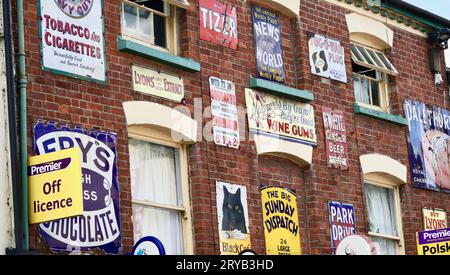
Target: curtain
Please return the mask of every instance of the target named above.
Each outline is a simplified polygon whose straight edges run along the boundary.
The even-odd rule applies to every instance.
[[[182,201],[179,193],[178,151],[174,148],[168,147],[134,139],[129,139],[130,168],[132,199],[145,202],[159,203],[172,206],[182,206]],[[153,236],[159,239],[163,244],[167,253],[172,255],[183,254],[183,247],[181,219],[181,211],[164,209],[133,203],[132,216],[134,231],[134,239],[136,241],[145,236]]]
[[[380,187],[373,185],[366,184],[365,189],[367,206],[369,217],[369,227],[371,232],[384,234],[394,236],[398,236],[396,224],[396,219],[394,197],[394,191],[391,189]],[[396,253],[396,241],[379,238],[374,238],[378,244],[379,243],[382,254],[387,254]]]

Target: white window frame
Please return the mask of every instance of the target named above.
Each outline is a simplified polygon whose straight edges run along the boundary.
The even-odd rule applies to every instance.
[[[175,148],[179,155],[180,189],[182,201],[182,206],[167,205],[153,202],[147,202],[131,199],[132,204],[169,210],[181,211],[181,217],[183,240],[183,254],[188,255],[192,255],[193,253],[192,217],[191,202],[188,169],[187,149],[185,145],[172,141],[170,136],[147,127],[137,126],[130,126],[128,129],[128,137],[151,143]]]
[[[391,184],[387,182],[382,183],[377,181],[365,179],[364,182],[365,185],[372,185],[393,190],[394,201],[395,209],[395,218],[397,230],[397,236],[368,231],[369,237],[375,237],[387,239],[396,241],[397,245],[397,255],[405,255],[404,241],[402,221],[401,208],[400,196],[399,185]],[[365,200],[369,199],[365,195],[365,190],[364,192]],[[367,208],[367,200],[365,206]],[[368,213],[366,213],[367,217],[368,220]]]
[[[164,13],[146,7],[137,3],[126,0],[121,0],[121,33],[123,37],[130,40],[140,44],[143,44],[161,51],[173,54],[174,55],[178,55],[179,49],[178,39],[179,33],[177,15],[177,7],[170,4],[172,2],[178,2],[174,1],[161,0],[164,2]],[[149,20],[150,27],[151,31],[150,42],[139,35],[139,27],[140,21],[138,17],[137,19],[136,29],[134,32],[128,30],[125,26],[125,12],[124,5],[129,5],[146,11],[150,13]],[[153,15],[155,14],[161,16],[165,18],[165,22],[166,48],[158,46],[154,44],[154,25]],[[181,6],[184,4],[180,3],[176,6]],[[139,11],[136,13],[139,14]]]
[[[370,108],[381,111],[386,113],[390,113],[390,106],[388,81],[388,75],[381,71],[375,70],[377,75],[379,75],[379,79],[375,79],[358,73],[352,72],[353,82],[355,78],[359,78],[360,86],[359,94],[359,98],[363,98],[363,88],[361,79],[367,79],[369,82],[368,89],[369,87],[369,100],[371,101],[369,104],[359,100],[355,96],[355,100],[361,105],[365,107]],[[372,88],[371,84],[372,80],[378,82],[379,92],[379,99],[380,105],[374,105],[372,101]],[[354,86],[354,91],[356,88]]]

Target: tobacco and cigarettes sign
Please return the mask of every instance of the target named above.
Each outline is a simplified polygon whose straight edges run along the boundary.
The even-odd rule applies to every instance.
[[[227,146],[233,148],[239,148],[240,139],[239,136],[238,117],[236,103],[235,85],[231,82],[214,77],[210,77],[209,79],[211,98],[211,103],[213,122],[213,132],[215,145]]]
[[[333,110],[330,108],[322,107],[323,115],[323,119],[325,138],[327,158],[327,162],[328,166],[339,167],[344,170],[348,168],[348,150],[347,139],[344,116],[343,112],[338,110]]]
[[[89,80],[93,80],[102,82],[106,82],[105,45],[103,27],[103,1],[99,0],[79,0],[75,1],[65,0],[39,0],[40,35],[42,40],[41,49],[43,68],[56,73],[60,73]]]
[[[29,223],[32,224],[80,215],[83,215],[83,200],[81,178],[81,153],[78,147],[64,150],[39,156],[30,157],[28,169],[29,183]]]
[[[450,255],[450,227],[445,229],[436,230],[417,232],[416,235],[417,243],[418,255]]]
[[[424,230],[432,230],[443,229],[447,228],[447,216],[446,211],[442,209],[424,208],[423,208]]]
[[[176,76],[137,66],[132,66],[132,70],[133,90],[142,93],[146,94],[160,97],[179,102],[181,102],[184,97],[184,83],[181,77]]]
[[[332,247],[332,251],[334,255],[340,242],[346,237],[350,235],[356,234],[356,227],[354,210],[353,205],[349,204],[342,204],[338,202],[328,202],[329,210],[330,228]]]

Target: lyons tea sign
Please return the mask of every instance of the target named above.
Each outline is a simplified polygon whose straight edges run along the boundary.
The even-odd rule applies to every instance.
[[[78,146],[81,152],[81,160],[84,210],[81,216],[40,223],[39,228],[40,234],[50,248],[54,251],[88,251],[95,248],[100,249],[109,254],[117,254],[121,252],[121,226],[119,208],[119,188],[116,147],[117,139],[115,134],[102,131],[87,130],[80,128],[72,129],[64,125],[57,126],[55,123],[38,121],[34,127],[34,150],[37,155],[46,154]]]

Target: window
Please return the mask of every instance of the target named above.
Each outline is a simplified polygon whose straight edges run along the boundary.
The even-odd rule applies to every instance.
[[[184,170],[186,166],[185,150],[183,146],[161,142],[130,133],[129,144],[130,166],[132,197],[132,216],[135,242],[145,236],[155,236],[163,243],[167,254],[176,255],[192,253],[190,245],[190,207],[187,182]]]
[[[383,52],[379,51],[355,44],[350,44],[352,60],[352,66],[354,86],[355,98],[357,102],[382,111],[389,113],[389,76],[394,76],[398,74],[397,71],[388,59]]]
[[[175,6],[185,8],[190,7],[186,0],[122,0],[122,36],[129,39],[151,46],[163,51],[176,55],[178,51],[178,42],[177,11]]]
[[[379,245],[381,255],[394,255],[399,254],[399,249],[401,238],[401,229],[399,209],[398,188],[369,183],[366,182],[365,187],[366,202],[368,215],[369,229],[368,233],[371,239]]]

